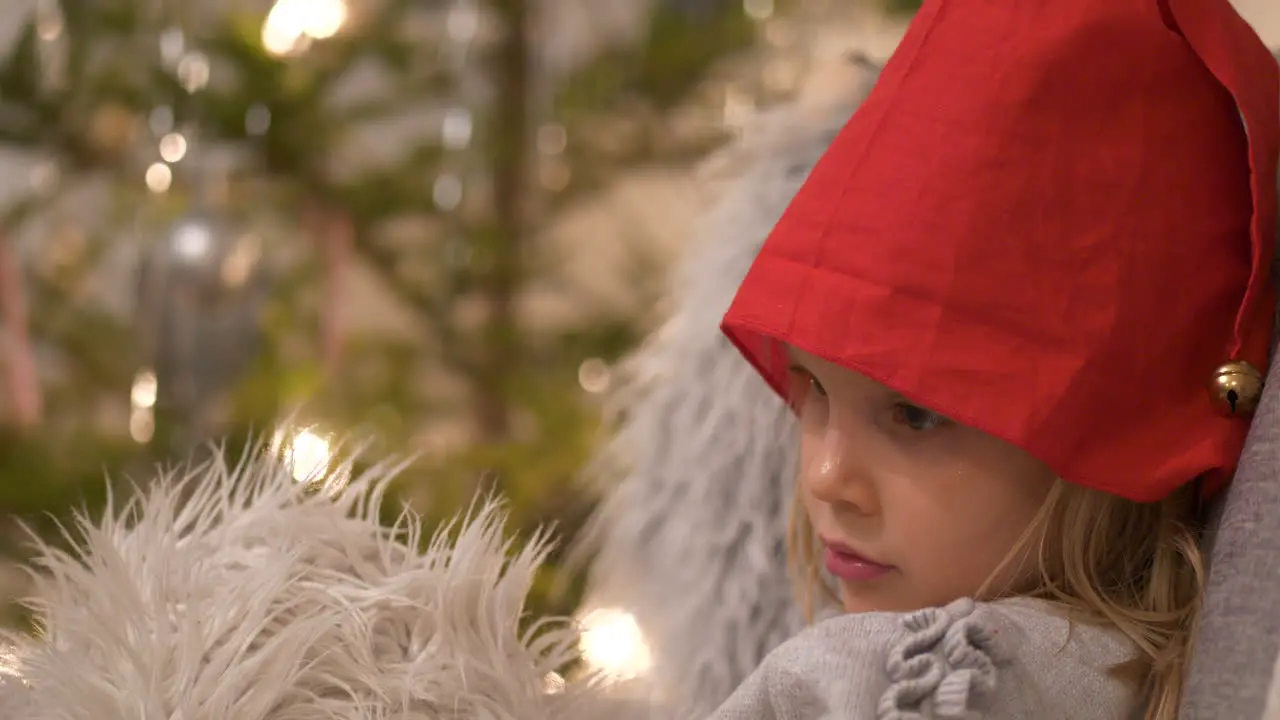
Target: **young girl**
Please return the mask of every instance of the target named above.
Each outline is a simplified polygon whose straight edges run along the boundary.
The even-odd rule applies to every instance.
[[[873,91],[814,170],[755,261],[724,321],[729,338],[796,411],[803,436],[793,551],[811,601],[822,596],[821,568],[835,577],[846,614],[813,626],[774,651],[712,717],[725,720],[847,718],[1174,719],[1202,592],[1197,505],[1231,476],[1268,359],[1274,290],[1270,273],[1280,132],[1280,73],[1259,40],[1223,0],[928,0]],[[535,542],[512,558],[491,507],[457,533],[426,542],[407,518],[396,533],[378,524],[386,467],[326,494],[310,492],[269,458],[235,468],[207,465],[181,483],[157,483],[138,503],[97,523],[83,520],[81,553],[43,548],[34,602],[40,636],[3,635],[0,651],[0,717],[40,720],[414,718],[592,720],[619,716],[591,683],[548,684],[577,639],[569,628],[526,633],[519,608],[545,546]]]
[[[924,5],[873,92],[836,139],[767,241],[724,320],[725,333],[800,417],[802,444],[793,552],[809,601],[822,594],[821,567],[836,577],[846,616],[822,623],[778,648],[715,717],[1044,718],[1175,718],[1204,578],[1197,533],[1199,502],[1229,479],[1239,455],[1270,348],[1274,287],[1270,276],[1280,141],[1280,81],[1274,59],[1226,0],[930,0]]]

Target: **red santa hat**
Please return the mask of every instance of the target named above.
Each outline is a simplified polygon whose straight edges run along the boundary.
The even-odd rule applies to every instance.
[[[1274,311],[1273,256],[1280,140],[1280,75],[1274,58],[1226,0],[926,0],[870,97],[843,129],[770,236],[724,319],[724,330],[777,391],[787,392],[785,345],[794,346],[877,380],[925,407],[1014,443],[1045,462],[1066,480],[1140,501],[1152,501],[1199,477],[1217,486],[1231,476],[1247,431],[1247,408],[1268,360]],[[1227,406],[1225,413],[1207,388],[1216,375]]]

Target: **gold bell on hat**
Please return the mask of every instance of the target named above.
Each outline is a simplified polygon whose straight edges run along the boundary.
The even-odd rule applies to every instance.
[[[1232,361],[1220,366],[1215,370],[1211,385],[1212,398],[1215,406],[1225,416],[1242,416],[1252,414],[1256,408],[1261,398],[1264,381],[1262,374],[1247,361]]]

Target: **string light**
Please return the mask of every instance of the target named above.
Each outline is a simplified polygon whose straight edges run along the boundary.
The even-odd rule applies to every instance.
[[[161,194],[166,192],[171,188],[173,177],[171,168],[166,164],[162,162],[156,162],[149,166],[145,174],[145,181],[148,188],[152,193]]]
[[[155,372],[149,369],[142,369],[135,377],[130,394],[132,406],[139,409],[155,407],[158,395],[158,382]]]
[[[164,161],[171,164],[179,162],[187,153],[188,146],[186,138],[180,133],[168,133],[161,138],[159,145],[159,151],[161,156]]]
[[[650,650],[634,616],[622,610],[609,608],[591,610],[580,618],[582,630],[580,642],[583,660],[607,679],[616,680],[626,680],[642,676],[650,670],[652,662]]]
[[[333,466],[335,455],[333,437],[314,428],[306,428],[294,431],[279,430],[274,434],[270,451],[282,460],[294,481],[301,484],[322,485],[327,491],[338,491],[350,481],[350,472],[344,467],[335,472]]]
[[[286,461],[289,465],[293,478],[300,483],[311,482],[323,476],[328,469],[332,454],[330,440],[310,430],[304,430],[293,437],[286,453]]]
[[[208,84],[210,77],[210,68],[208,59],[203,53],[191,53],[182,58],[178,65],[177,74],[180,85],[189,93],[194,93],[204,89]]]
[[[312,41],[328,39],[336,35],[347,22],[349,11],[344,0],[277,0],[264,21],[261,37],[264,48],[270,53],[277,56],[295,55],[306,51]]]
[[[342,0],[305,0],[308,20],[305,29],[306,34],[314,39],[321,40],[330,38],[337,34],[346,22],[348,17],[348,9]],[[296,5],[301,5],[301,0],[294,0]]]
[[[147,443],[153,438],[155,429],[154,410],[158,395],[158,381],[154,371],[147,369],[142,369],[135,376],[130,394],[131,410],[129,429],[131,438],[137,443]]]
[[[173,231],[170,241],[173,254],[180,260],[190,263],[195,263],[203,260],[210,254],[213,248],[214,240],[213,230],[203,221],[190,221],[179,224]]]
[[[775,13],[775,5],[773,0],[744,0],[743,5],[745,13],[753,19],[759,21],[767,20]]]

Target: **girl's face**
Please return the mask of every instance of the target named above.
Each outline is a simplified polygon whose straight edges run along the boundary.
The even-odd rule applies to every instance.
[[[964,427],[912,404],[892,390],[861,375],[808,354],[792,350],[791,382],[802,431],[800,486],[805,511],[821,541],[822,562],[838,580],[846,611],[909,611],[943,604],[975,594],[1005,559],[1038,512],[1056,478],[1053,471],[1021,449],[974,429]],[[1027,581],[1014,566],[1013,576],[995,578],[997,588]]]

